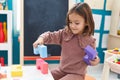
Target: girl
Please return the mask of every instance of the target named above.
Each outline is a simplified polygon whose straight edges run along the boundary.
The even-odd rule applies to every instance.
[[[92,13],[90,7],[85,3],[77,3],[73,8],[69,10],[66,19],[66,24],[67,24],[65,28],[58,31],[50,32],[46,32],[41,35],[40,36],[33,44],[34,47],[37,47],[38,44],[55,44],[60,45],[62,49],[61,54],[60,64],[59,67],[51,71],[52,74],[55,80],[83,80],[85,79],[86,69],[88,65],[84,62],[83,58],[85,55],[84,48],[88,45],[89,45],[95,49],[95,39],[91,36],[93,36],[94,28],[94,23]],[[96,58],[94,60],[90,61],[91,65],[94,66],[98,64],[100,60],[99,59],[97,55]]]

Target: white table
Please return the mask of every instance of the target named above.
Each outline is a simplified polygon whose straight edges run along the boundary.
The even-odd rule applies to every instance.
[[[110,68],[109,63],[105,60],[108,58],[117,54],[109,53],[108,51],[104,51],[105,54],[104,59],[104,63],[102,75],[102,80],[109,80]]]
[[[102,80],[109,80],[110,67],[109,66],[108,62],[106,62],[106,59],[112,56],[113,56],[113,54],[106,51],[104,51],[105,54],[104,59],[104,63],[102,75]]]
[[[28,66],[22,66],[23,72],[23,76],[21,77],[11,77],[10,70],[11,72],[11,67],[1,67],[1,70],[7,70],[7,75],[8,79],[6,80],[54,80],[52,76],[50,71],[48,71],[48,74],[42,74],[41,71],[36,68],[36,66],[30,66],[32,65]]]

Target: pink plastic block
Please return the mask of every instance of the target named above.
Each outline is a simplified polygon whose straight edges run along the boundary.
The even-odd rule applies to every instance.
[[[4,58],[2,57],[0,57],[0,60],[1,66],[5,66],[4,62]]]
[[[46,62],[42,59],[36,59],[36,65],[37,69],[42,70],[40,71],[44,74],[48,74],[48,63]]]
[[[46,62],[42,62],[41,68],[41,72],[44,74],[48,74],[48,63]]]
[[[42,62],[44,62],[44,60],[42,59],[36,59],[36,65],[37,69],[41,69]]]

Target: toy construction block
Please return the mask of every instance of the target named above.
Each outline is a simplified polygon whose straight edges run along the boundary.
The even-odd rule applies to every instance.
[[[47,62],[43,62],[41,65],[41,71],[43,74],[47,74],[48,72],[48,63]]]
[[[0,70],[0,80],[6,79],[7,77],[7,75],[6,70]]]
[[[48,63],[46,62],[42,59],[36,59],[36,65],[37,69],[42,70],[40,71],[44,74],[48,74]]]
[[[7,78],[7,74],[0,73],[0,80],[6,79]]]
[[[11,72],[11,76],[14,77],[22,77],[23,73],[22,66],[20,65],[12,65]]]
[[[41,59],[42,58],[46,58],[47,56],[47,46],[43,45],[38,45],[38,47],[36,48],[34,48],[34,53],[35,55],[40,54]]]
[[[90,65],[90,62],[88,61],[93,60],[94,60],[97,54],[97,51],[94,49],[89,45],[84,49],[84,50],[86,54],[84,57],[84,61],[89,65]]]
[[[1,66],[5,66],[4,62],[4,58],[2,57],[0,57],[0,62]]]
[[[86,55],[84,56],[84,60],[88,65],[92,65],[90,63],[89,57],[88,59],[88,55]]]
[[[37,69],[41,69],[41,63],[45,62],[44,61],[43,59],[36,59],[36,65]]]

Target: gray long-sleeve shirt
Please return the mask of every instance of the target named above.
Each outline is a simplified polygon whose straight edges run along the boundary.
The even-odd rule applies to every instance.
[[[45,45],[46,44],[55,44],[60,45],[62,49],[60,50],[62,50],[61,53],[60,64],[59,68],[63,71],[67,73],[74,74],[72,73],[76,74],[80,74],[84,75],[86,72],[87,64],[83,61],[83,57],[85,56],[84,48],[88,45],[91,45],[95,50],[95,39],[91,36],[85,36],[79,35],[75,35],[69,32],[65,32],[67,31],[64,29],[60,29],[62,30],[51,32],[46,32],[40,35],[42,37],[43,37]]]

